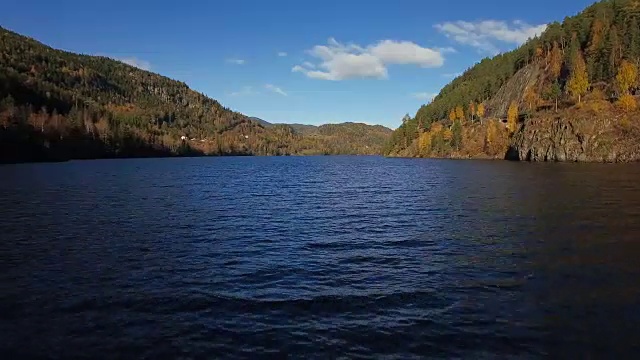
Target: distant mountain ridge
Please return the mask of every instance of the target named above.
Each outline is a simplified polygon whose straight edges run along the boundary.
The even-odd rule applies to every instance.
[[[388,128],[381,125],[371,125],[363,123],[353,122],[334,123],[330,123],[318,125],[305,124],[297,123],[272,123],[257,117],[250,117],[250,119],[257,122],[265,127],[280,126],[289,126],[295,131],[300,134],[307,134],[317,132],[321,132],[321,127],[326,127],[331,125],[344,126],[368,126],[382,130],[387,129],[393,131]]]
[[[270,127],[279,125],[286,126],[290,127],[300,134],[317,129],[318,126],[314,125],[295,123],[272,123],[257,117],[250,117],[250,119],[255,121],[265,127]]]
[[[223,106],[219,102],[189,88],[186,84],[106,57],[82,55],[54,49],[32,39],[0,27],[0,162],[56,160],[87,158],[198,155],[287,155],[310,154],[379,154],[392,131],[378,127],[349,125],[307,136],[304,125],[274,125],[251,118]]]

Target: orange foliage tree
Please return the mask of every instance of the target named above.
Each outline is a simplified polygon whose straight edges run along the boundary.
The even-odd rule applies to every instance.
[[[456,118],[461,121],[464,121],[464,112],[463,107],[459,105],[460,106],[457,106],[455,110]]]
[[[638,75],[638,70],[636,65],[626,60],[623,60],[618,70],[616,77],[616,84],[622,94],[627,94],[632,86],[633,87],[636,83]]]
[[[549,66],[550,72],[552,76],[553,80],[558,79],[561,73],[563,62],[563,55],[557,42],[554,42],[553,47],[550,53]]]
[[[539,101],[539,96],[536,91],[535,91],[533,86],[530,86],[526,88],[524,95],[524,101],[528,104],[530,112],[531,110],[532,112],[536,106],[537,108]]]
[[[486,110],[485,107],[484,103],[480,103],[479,105],[478,103],[476,114],[477,112],[477,116],[481,119],[484,118]]]
[[[617,102],[617,105],[624,111],[628,112],[633,111],[637,109],[637,103],[634,97],[627,93],[623,95],[622,95]]]
[[[518,105],[516,101],[512,101],[509,107],[507,115],[507,126],[509,130],[511,133],[515,132],[517,126],[518,114]]]
[[[577,51],[573,59],[573,70],[567,84],[567,88],[572,97],[578,97],[578,103],[582,102],[581,101],[581,97],[586,94],[589,87],[589,80],[585,62],[583,57],[580,51]]]

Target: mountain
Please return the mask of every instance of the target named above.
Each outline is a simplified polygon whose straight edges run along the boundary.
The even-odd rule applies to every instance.
[[[303,138],[301,144],[305,145],[302,153],[310,155],[315,154],[366,154],[370,155],[381,154],[384,146],[389,140],[393,131],[383,126],[348,122],[337,124],[328,124],[317,126],[295,124],[289,125],[296,133]],[[325,149],[320,152],[317,149]]]
[[[273,124],[268,122],[262,119],[255,117],[250,117],[248,118],[256,122],[264,127],[269,127],[273,125],[275,124]]]
[[[640,0],[609,0],[596,3],[575,16],[565,18],[563,22],[550,24],[541,36],[530,40],[516,50],[484,59],[443,88],[431,103],[421,107],[413,118],[407,118],[395,132],[384,150],[387,156],[405,156],[473,158],[502,158],[538,161],[595,161],[618,162],[640,160],[640,115],[638,108],[640,53]]]
[[[253,120],[265,127],[270,127],[276,125],[282,125],[291,127],[294,131],[300,134],[303,134],[308,132],[317,129],[317,126],[313,125],[293,123],[271,123],[259,118],[255,117],[249,118]]]
[[[388,129],[363,125],[345,124],[336,131],[308,136],[293,126],[271,124],[228,109],[215,100],[191,89],[184,83],[104,57],[76,54],[54,49],[36,41],[0,27],[0,162],[36,161],[93,158],[198,155],[284,155],[307,154],[377,154],[392,132]]]

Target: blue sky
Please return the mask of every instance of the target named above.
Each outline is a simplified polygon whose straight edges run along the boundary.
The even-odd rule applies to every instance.
[[[292,122],[315,124],[350,121],[397,127],[405,113],[412,114],[454,76],[486,56],[515,47],[530,35],[541,31],[545,24],[575,14],[594,1],[588,0],[539,0],[527,2],[503,0],[484,1],[466,0],[433,1],[415,0],[327,0],[320,2],[286,0],[162,1],[132,0],[96,1],[4,0],[0,17],[0,25],[61,49],[88,54],[106,55],[187,83],[192,88],[218,100],[229,108],[273,122]]]

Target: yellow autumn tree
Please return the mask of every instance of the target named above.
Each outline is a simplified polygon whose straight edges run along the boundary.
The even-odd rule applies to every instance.
[[[509,146],[508,131],[505,130],[501,122],[494,120],[488,120],[487,123],[483,149],[485,153],[493,157],[498,156],[503,156],[507,150],[508,146]]]
[[[528,104],[530,112],[531,111],[533,111],[535,107],[536,108],[537,108],[539,101],[539,97],[533,86],[530,86],[526,88],[524,95],[524,101]]]
[[[487,126],[485,140],[485,151],[491,154],[491,150],[496,142],[498,131],[497,127],[494,121],[489,121]]]
[[[638,70],[636,65],[626,60],[623,60],[618,70],[616,77],[616,84],[621,92],[623,94],[627,94],[631,87],[635,86],[638,76]]]
[[[510,132],[512,133],[516,131],[517,124],[518,118],[518,105],[516,101],[512,101],[508,109],[507,118],[507,126]]]
[[[463,107],[459,105],[459,106],[456,107],[455,112],[456,118],[463,122],[464,118],[464,112]]]
[[[479,103],[481,104],[478,104],[476,113],[479,118],[482,119],[485,115],[485,111],[486,111],[484,103]]]
[[[534,54],[536,62],[541,61],[539,60],[543,58],[544,51],[543,48],[539,45],[535,47],[535,54]]]
[[[456,117],[456,113],[455,109],[452,109],[449,114],[449,119],[451,122],[455,121]]]
[[[633,95],[632,95],[628,93],[624,93],[618,100],[616,104],[624,111],[627,112],[635,111],[637,108],[637,103]]]
[[[420,155],[423,156],[428,156],[431,150],[431,133],[428,131],[426,131],[421,133],[418,143]]]
[[[450,142],[453,136],[453,132],[449,128],[445,128],[443,132],[443,138],[446,140],[444,141]]]
[[[569,78],[567,85],[568,90],[571,96],[578,98],[578,103],[582,102],[581,101],[581,97],[586,94],[590,84],[589,83],[588,75],[585,62],[583,57],[580,51],[577,51],[574,57],[573,62],[572,72]]]

